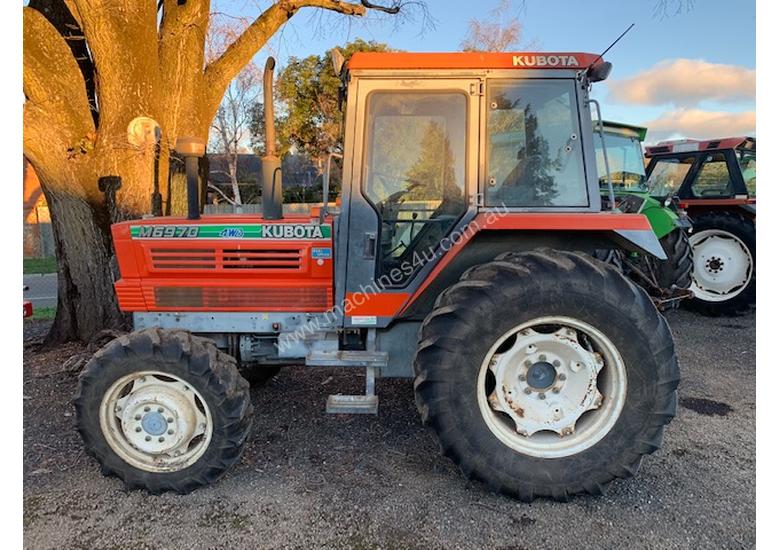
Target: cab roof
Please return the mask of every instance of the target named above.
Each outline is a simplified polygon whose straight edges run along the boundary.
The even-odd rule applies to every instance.
[[[514,69],[566,69],[573,70],[586,69],[601,57],[596,54],[577,52],[446,52],[430,53],[389,52],[356,52],[350,59],[348,64],[349,70],[366,69]]]
[[[755,150],[756,146],[756,142],[755,138],[747,136],[741,136],[737,137],[720,138],[705,140],[684,139],[680,140],[673,140],[660,142],[654,146],[646,147],[645,157],[649,157],[662,154],[701,151],[731,149],[742,149]]]
[[[619,122],[603,120],[603,124],[605,132],[610,132],[616,134],[620,134],[638,138],[641,142],[645,140],[647,133],[647,128]],[[598,123],[594,120],[594,128],[596,128]]]

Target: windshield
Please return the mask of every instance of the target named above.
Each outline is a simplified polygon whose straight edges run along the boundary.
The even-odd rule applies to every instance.
[[[604,139],[612,184],[615,190],[622,191],[637,191],[644,192],[648,190],[647,185],[641,143],[637,137],[609,133],[607,129],[604,133]],[[608,182],[604,157],[600,136],[598,132],[594,132],[594,141],[597,152],[596,157],[600,186],[606,189]]]
[[[692,155],[686,157],[678,158],[673,157],[669,158],[658,158],[653,167],[648,179],[647,185],[651,195],[655,197],[666,197],[677,193],[696,159],[696,156]]]

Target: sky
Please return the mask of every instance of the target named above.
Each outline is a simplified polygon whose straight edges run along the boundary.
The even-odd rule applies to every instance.
[[[637,24],[604,58],[614,64],[609,80],[594,85],[592,96],[601,101],[604,118],[649,127],[648,142],[679,137],[706,138],[755,133],[755,2],[751,0],[683,0],[683,10],[677,14],[678,0],[668,0],[668,12],[665,16],[655,13],[656,0],[514,0],[506,18],[518,17],[523,26],[524,34],[518,51],[580,51],[600,53],[632,23]],[[258,56],[259,64],[271,52],[282,65],[291,56],[322,54],[334,46],[359,38],[386,43],[396,49],[411,51],[458,51],[471,19],[484,20],[489,11],[498,5],[498,0],[428,0],[427,5],[435,27],[423,29],[420,17],[412,12],[408,20],[398,21],[391,17],[350,18],[307,8],[295,15]],[[233,15],[253,17],[268,3],[261,0],[219,0],[217,9]]]

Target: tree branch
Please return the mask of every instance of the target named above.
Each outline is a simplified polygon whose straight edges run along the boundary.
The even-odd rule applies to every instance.
[[[225,87],[266,43],[276,31],[300,9],[306,7],[313,7],[320,8],[351,16],[363,16],[367,8],[363,3],[359,4],[337,0],[279,0],[261,14],[225,51],[221,56],[208,65],[205,72],[208,84],[221,92]]]
[[[27,101],[33,104],[52,121],[55,121],[66,139],[79,140],[93,134],[95,130],[82,74],[69,46],[63,38],[41,13],[34,9],[25,7],[23,11],[24,34],[23,39],[23,88]]]
[[[229,203],[234,206],[237,204],[234,200],[229,198],[225,193],[213,184],[209,183],[207,186],[218,193]]]

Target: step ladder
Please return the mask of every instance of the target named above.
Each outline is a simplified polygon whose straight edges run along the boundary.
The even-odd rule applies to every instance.
[[[318,367],[349,367],[366,369],[365,395],[350,395],[336,394],[328,396],[326,404],[326,413],[337,414],[378,414],[378,397],[375,391],[377,369],[387,365],[388,356],[386,352],[364,351],[341,351],[313,352],[306,357],[306,365]]]

